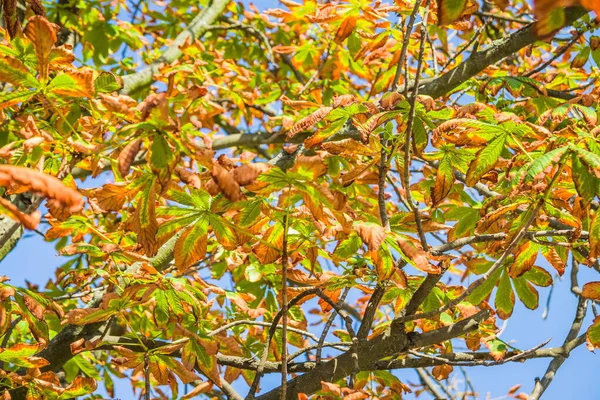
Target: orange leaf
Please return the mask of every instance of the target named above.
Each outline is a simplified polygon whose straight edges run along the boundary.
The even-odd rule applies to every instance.
[[[453,371],[453,367],[451,365],[443,364],[444,365],[439,365],[434,367],[432,370],[432,376],[439,381],[445,379],[447,379],[452,371]]]
[[[600,282],[589,282],[585,284],[584,285],[582,289],[582,296],[588,299],[595,300],[600,300]]]
[[[437,266],[435,266],[429,262],[428,253],[422,250],[421,247],[411,240],[405,237],[397,236],[397,242],[402,252],[410,261],[416,268],[422,271],[426,272],[430,274],[439,274],[442,270]]]
[[[40,321],[44,319],[44,311],[45,311],[44,307],[34,300],[31,296],[25,295],[23,295],[24,303],[27,308],[34,316],[36,318]]]
[[[353,32],[356,27],[357,21],[357,15],[350,15],[343,20],[335,35],[334,41],[339,45]]]
[[[378,250],[382,243],[385,239],[387,234],[386,233],[385,228],[377,224],[373,223],[365,222],[367,223],[360,223],[355,226],[355,229],[363,241],[368,247],[370,251],[374,251]]]
[[[28,168],[9,165],[0,165],[0,186],[18,185],[22,189],[34,192],[47,198],[55,200],[64,207],[68,208],[72,212],[79,212],[83,207],[83,200],[81,195],[75,190],[66,186],[58,179],[54,177]]]
[[[20,223],[26,228],[32,230],[36,228],[40,222],[41,218],[41,214],[39,211],[35,211],[30,215],[23,213],[11,202],[4,198],[0,197],[0,211],[4,214],[9,216]]]
[[[303,118],[294,124],[288,133],[287,138],[289,139],[293,137],[298,133],[302,131],[310,129],[312,127],[326,116],[334,109],[331,107],[321,107],[309,115]]]
[[[30,39],[35,49],[36,55],[38,59],[38,67],[40,75],[40,79],[45,80],[48,73],[49,55],[53,47],[57,40],[55,26],[42,16],[32,16],[29,20],[24,32],[26,37]]]

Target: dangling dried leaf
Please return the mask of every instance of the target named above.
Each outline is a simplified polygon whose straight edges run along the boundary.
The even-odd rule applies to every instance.
[[[128,175],[130,168],[134,161],[141,148],[143,142],[141,138],[130,142],[123,148],[118,157],[118,166],[120,174],[124,177]]]
[[[221,191],[229,200],[233,201],[237,201],[241,200],[243,196],[238,183],[234,179],[232,175],[228,173],[228,171],[219,164],[214,164],[211,171],[211,175],[213,179]]]
[[[130,189],[122,183],[114,184],[109,183],[97,189],[92,190],[88,195],[90,205],[98,212],[117,211],[121,210],[128,199],[131,200],[138,191]]]
[[[181,181],[187,184],[195,189],[200,189],[202,185],[200,177],[195,173],[187,170],[181,167],[176,167],[175,172],[179,177]]]
[[[36,318],[40,321],[44,319],[44,314],[45,308],[31,297],[31,296],[25,294],[23,297],[24,303],[27,308],[32,314]]]
[[[367,244],[369,251],[377,251],[387,236],[385,228],[375,223],[366,222],[355,225],[355,229],[358,234],[364,243]]]
[[[20,30],[20,23],[19,18],[17,14],[17,0],[3,0],[3,10],[5,26],[9,34],[10,39],[14,39],[17,35]]]
[[[59,179],[28,168],[9,165],[0,165],[0,186],[11,186],[16,185],[21,190],[34,192],[46,198],[55,200],[64,207],[68,208],[72,212],[79,212],[83,207],[83,198],[77,191],[64,185]]]
[[[232,170],[231,173],[235,181],[241,186],[245,186],[249,185],[254,182],[259,175],[270,170],[273,166],[267,163],[253,163],[251,164],[245,164]]]
[[[41,220],[41,213],[38,211],[33,212],[31,215],[26,214],[20,211],[17,206],[16,206],[5,198],[0,197],[0,212],[5,215],[9,216],[20,223],[26,228],[31,230],[36,229]]]
[[[287,135],[288,140],[293,137],[298,133],[302,131],[310,129],[312,127],[326,116],[334,109],[331,107],[322,107],[315,111],[311,114],[303,118],[296,123],[290,130]]]
[[[28,0],[28,4],[29,3],[31,8],[34,13],[35,14],[39,16],[44,16],[45,14],[45,10],[40,0]]]

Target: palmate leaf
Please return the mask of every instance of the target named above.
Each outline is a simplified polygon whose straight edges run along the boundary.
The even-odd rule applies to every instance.
[[[473,304],[478,304],[482,302],[486,298],[489,296],[499,279],[502,269],[498,269],[498,270],[491,274],[491,276],[482,284],[478,287],[468,296],[468,300]]]
[[[180,236],[175,245],[174,252],[175,265],[180,271],[184,270],[195,263],[205,257],[207,246],[208,218],[200,218]]]
[[[506,132],[498,136],[487,145],[477,152],[475,159],[471,163],[466,175],[466,184],[473,187],[483,176],[493,168],[504,148],[508,135]]]

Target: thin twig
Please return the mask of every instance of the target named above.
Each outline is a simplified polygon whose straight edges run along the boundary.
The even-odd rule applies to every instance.
[[[392,83],[392,91],[396,91],[406,55],[410,38],[419,8],[421,1],[417,0],[409,18],[402,45],[395,74]]]
[[[318,341],[316,356],[316,362],[318,365],[321,361],[322,348],[329,330],[333,323],[336,314],[331,314],[328,319]],[[349,287],[346,287],[337,302],[338,308],[343,304],[348,293],[350,289]]]
[[[282,262],[281,260],[282,268],[282,341],[281,356],[282,362],[281,385],[281,399],[286,400],[287,390],[287,324],[288,303],[287,292],[287,286],[288,242],[288,229],[289,223],[287,210],[285,211],[283,222],[284,228],[282,246]]]

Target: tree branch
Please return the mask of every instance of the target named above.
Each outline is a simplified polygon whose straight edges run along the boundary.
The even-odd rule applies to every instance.
[[[435,98],[443,96],[482,71],[487,67],[494,64],[506,57],[517,52],[523,48],[536,42],[538,39],[534,31],[533,23],[522,29],[506,37],[496,40],[487,49],[472,54],[469,58],[459,65],[445,74],[422,86],[419,91],[421,94],[425,94]],[[565,10],[565,26],[570,25],[577,20],[589,12],[582,7],[573,7]]]
[[[154,74],[158,72],[160,65],[165,63],[169,64],[181,57],[182,53],[181,47],[189,38],[193,41],[201,37],[223,12],[230,0],[213,0],[212,4],[201,11],[191,22],[188,27],[177,36],[173,42],[157,60],[148,66],[138,72],[128,75],[122,77],[124,86],[120,93],[123,94],[129,94],[152,83]]]

